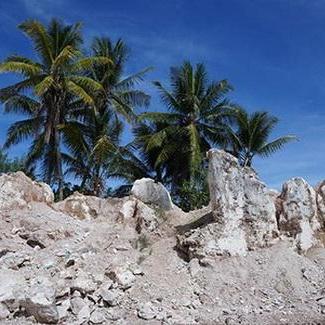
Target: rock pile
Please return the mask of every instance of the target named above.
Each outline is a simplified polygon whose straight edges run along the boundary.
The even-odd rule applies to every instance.
[[[0,175],[0,324],[7,324],[112,324],[291,324],[323,321],[325,313],[325,251],[320,242],[324,221],[324,182],[314,189],[301,179],[293,179],[286,183],[281,194],[268,190],[252,170],[238,167],[236,160],[226,153],[214,150],[209,153],[211,203],[209,207],[186,214],[172,204],[168,193],[162,185],[146,179],[138,181],[133,188],[131,197],[102,199],[76,193],[61,202],[54,203],[52,190],[45,184],[33,182],[22,173]],[[238,257],[225,258],[234,255]]]

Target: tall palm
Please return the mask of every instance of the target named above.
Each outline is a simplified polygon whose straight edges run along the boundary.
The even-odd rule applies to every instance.
[[[63,132],[63,141],[69,150],[69,154],[63,154],[63,159],[67,166],[66,173],[73,175],[81,180],[80,186],[82,190],[93,195],[100,196],[103,192],[105,188],[105,181],[111,176],[111,165],[115,154],[118,149],[123,129],[123,124],[112,112],[108,111],[100,115],[97,110],[94,108],[87,110],[88,117],[83,121],[70,121],[62,126]]]
[[[126,120],[131,121],[135,118],[134,108],[137,106],[149,106],[150,97],[142,91],[135,89],[135,87],[138,83],[142,82],[145,75],[152,68],[146,68],[134,74],[127,76],[124,75],[125,71],[125,66],[130,52],[124,42],[120,39],[115,42],[106,37],[101,38],[95,38],[91,47],[91,52],[92,56],[108,58],[112,63],[98,62],[92,65],[88,72],[88,76],[100,83],[104,91],[101,95],[96,97],[96,107],[100,114],[108,110],[110,110],[117,114],[124,117]]]
[[[178,188],[184,180],[194,181],[196,174],[202,166],[203,157],[212,144],[220,141],[220,132],[223,128],[225,122],[224,118],[231,105],[225,96],[232,88],[226,80],[214,82],[208,82],[206,70],[204,64],[197,64],[194,68],[189,62],[185,62],[180,68],[172,68],[170,76],[171,90],[167,90],[159,81],[154,83],[160,92],[162,101],[170,112],[158,112],[144,113],[139,117],[147,124],[148,132],[137,138],[142,141],[147,152],[154,152],[156,168],[164,168],[166,178],[170,178],[172,187]]]
[[[58,126],[64,122],[67,111],[67,104],[76,101],[80,101],[88,105],[94,105],[93,95],[102,91],[102,86],[97,82],[87,76],[81,75],[80,71],[90,66],[96,59],[83,57],[80,51],[80,46],[82,42],[80,24],[65,25],[58,21],[53,19],[47,27],[35,20],[29,20],[23,23],[19,27],[32,41],[38,60],[35,60],[20,56],[9,56],[0,66],[0,72],[12,72],[20,74],[23,80],[0,91],[0,98],[5,104],[5,111],[18,111],[29,117],[25,120],[14,123],[10,128],[5,146],[8,147],[27,138],[34,138],[27,159],[30,163],[36,163],[38,159],[42,161],[43,176],[48,183],[57,183],[62,198],[63,172],[60,146],[61,136]],[[98,58],[102,63],[104,58]]]
[[[91,189],[92,193],[98,195],[103,192],[106,179],[112,176],[121,177],[124,172],[125,164],[120,164],[127,151],[130,158],[131,152],[121,147],[119,142],[122,129],[121,117],[132,122],[135,118],[134,108],[138,106],[148,106],[150,97],[143,92],[135,89],[135,85],[142,80],[148,68],[130,76],[124,77],[124,71],[128,53],[126,46],[121,39],[114,43],[108,38],[95,38],[92,47],[92,55],[96,57],[104,57],[109,59],[110,63],[96,62],[87,70],[86,75],[100,84],[103,89],[103,93],[98,93],[95,100],[94,107],[90,111],[85,104],[70,112],[69,120],[62,127],[66,144],[70,149],[71,155],[69,159],[66,155],[65,160],[70,166],[69,171],[80,177],[80,173],[76,170],[75,165],[81,158],[87,167],[83,169],[81,185]],[[94,186],[95,182],[90,179],[97,179],[98,185]]]
[[[291,135],[287,135],[276,138],[275,140],[269,141],[269,138],[271,134],[278,122],[278,119],[266,112],[255,112],[251,114],[242,109],[237,109],[234,115],[235,121],[235,129],[230,127],[227,128],[225,138],[227,143],[225,148],[238,158],[241,165],[244,166],[251,166],[253,158],[257,155],[264,157],[266,157],[281,149],[287,143],[297,139],[296,136]]]

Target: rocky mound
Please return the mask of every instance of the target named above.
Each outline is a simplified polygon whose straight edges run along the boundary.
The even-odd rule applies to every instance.
[[[61,324],[292,324],[325,324],[325,251],[322,245],[324,221],[325,182],[314,189],[301,179],[290,180],[284,185],[282,194],[269,190],[250,169],[240,168],[233,157],[221,151],[214,150],[209,153],[209,177],[211,197],[210,207],[186,214],[173,205],[167,192],[160,184],[147,179],[136,183],[131,196],[120,199],[101,199],[76,193],[60,203],[53,203],[53,193],[47,185],[33,182],[21,173],[0,176],[0,324],[13,324],[54,323]]]

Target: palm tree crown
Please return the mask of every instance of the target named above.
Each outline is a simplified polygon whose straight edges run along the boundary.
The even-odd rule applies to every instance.
[[[160,168],[164,167],[165,172],[170,178],[174,185],[179,185],[182,180],[187,180],[194,179],[196,172],[200,170],[203,158],[206,151],[210,148],[211,144],[218,141],[219,134],[218,130],[223,128],[225,114],[231,105],[225,96],[232,88],[226,80],[215,82],[208,82],[205,68],[203,64],[198,64],[194,68],[189,62],[185,62],[180,68],[172,68],[170,77],[171,87],[171,91],[167,90],[159,81],[154,83],[157,88],[160,92],[162,100],[170,112],[161,113],[156,112],[143,114],[139,117],[146,122],[147,127],[142,127],[143,133],[139,139],[144,145],[147,152],[155,151],[152,157],[155,157],[155,167]]]
[[[20,74],[23,80],[0,91],[0,98],[5,104],[5,111],[19,111],[29,117],[25,120],[14,123],[10,128],[5,146],[8,147],[21,141],[26,138],[34,138],[26,160],[30,165],[42,159],[42,169],[45,180],[49,183],[57,182],[59,189],[62,189],[63,177],[60,147],[61,135],[57,125],[63,124],[67,111],[67,107],[77,100],[89,105],[94,104],[93,94],[102,91],[102,86],[94,80],[81,74],[82,70],[93,64],[95,58],[87,58],[82,55],[79,48],[82,42],[80,24],[65,25],[56,20],[52,20],[47,28],[38,21],[30,20],[23,23],[19,27],[32,41],[38,60],[34,60],[19,56],[11,56],[0,64],[0,72],[14,72]],[[98,57],[97,61],[108,63],[107,59]]]
[[[92,47],[92,56],[107,58],[110,62],[96,62],[86,71],[86,75],[100,84],[104,91],[97,94],[94,104],[91,108],[84,104],[70,111],[69,118],[61,128],[66,146],[70,149],[70,155],[64,155],[65,161],[69,165],[68,172],[82,179],[82,185],[87,186],[86,190],[96,195],[103,193],[106,179],[113,176],[123,176],[115,168],[118,164],[114,164],[118,158],[124,156],[126,149],[120,148],[119,143],[123,128],[120,116],[129,121],[134,120],[135,116],[134,108],[138,106],[148,106],[150,97],[143,92],[135,89],[135,84],[141,80],[149,68],[127,77],[123,76],[128,51],[126,45],[120,40],[114,43],[108,38],[95,38]]]
[[[264,156],[268,156],[280,149],[287,143],[297,139],[294,135],[288,135],[279,137],[272,141],[269,141],[269,136],[278,122],[277,118],[265,112],[255,112],[251,114],[242,109],[237,109],[235,112],[234,117],[236,129],[229,127],[226,130],[226,149],[239,159],[240,164],[243,166],[251,166],[253,158],[257,155]]]

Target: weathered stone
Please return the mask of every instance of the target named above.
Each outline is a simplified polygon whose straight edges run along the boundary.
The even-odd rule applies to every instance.
[[[275,205],[272,195],[265,185],[257,177],[252,169],[240,167],[236,158],[231,155],[220,150],[209,150],[209,172],[210,204],[212,211],[211,217],[205,216],[201,218],[206,218],[205,227],[189,231],[183,236],[178,237],[178,247],[186,253],[189,258],[197,257],[201,259],[205,256],[228,255],[245,255],[247,251],[271,245],[278,233],[277,226]]]
[[[223,218],[224,213],[237,229],[230,229],[231,234],[242,234],[248,250],[257,248],[262,240],[258,228],[262,230],[266,246],[273,242],[269,239],[263,210],[267,205],[268,199],[255,199],[255,193],[267,194],[272,202],[276,201],[280,215],[283,202],[277,199],[278,193],[265,190],[263,186],[255,183],[256,177],[251,170],[238,167],[240,171],[237,175],[231,167],[219,175],[226,181],[221,190],[233,193],[223,193],[221,210],[215,204],[212,213],[209,207],[188,213],[182,212],[175,208],[169,211],[147,205],[133,196],[116,199],[102,199],[80,196],[80,200],[96,211],[93,216],[87,209],[82,212],[83,217],[77,216],[79,209],[64,211],[64,201],[50,205],[31,201],[26,206],[0,211],[0,323],[21,324],[52,322],[63,324],[134,324],[138,323],[189,324],[225,324],[231,316],[235,322],[248,324],[303,323],[322,323],[322,317],[325,312],[323,299],[325,294],[324,285],[325,249],[317,246],[302,255],[292,248],[293,239],[286,236],[284,229],[272,247],[248,252],[246,256],[226,257],[230,251],[219,247],[222,239],[226,239],[225,230],[229,220]],[[179,243],[186,254],[175,250],[175,232],[180,237]],[[232,213],[226,211],[226,202]],[[318,218],[322,209],[318,207]],[[318,230],[313,233],[320,236]]]
[[[69,214],[74,217],[82,220],[84,219],[88,219],[97,218],[100,208],[101,199],[97,197],[93,196],[85,196],[77,192],[67,198],[63,201],[56,204],[56,208]]]
[[[6,319],[10,314],[10,312],[7,307],[4,303],[0,303],[0,320]]]
[[[86,293],[90,293],[96,290],[97,286],[95,282],[93,280],[90,275],[85,272],[81,271],[80,271],[77,276],[72,285],[72,290],[76,290],[84,294]]]
[[[157,212],[153,209],[147,206],[147,205],[140,201],[137,205],[137,211],[136,215],[137,221],[137,229],[136,227],[137,232],[141,233],[143,231],[141,230],[146,230],[150,232],[155,230],[159,225],[159,221],[158,219]]]
[[[150,204],[154,204],[165,210],[173,209],[173,204],[171,200],[169,192],[166,189],[162,184],[153,180],[149,178],[143,178],[139,180],[136,180],[131,190],[132,194],[143,202]]]
[[[316,186],[317,204],[319,216],[319,219],[322,227],[325,229],[325,180],[321,182]]]
[[[201,271],[201,267],[199,263],[199,260],[197,258],[193,258],[195,259],[190,260],[189,265],[188,264],[189,271],[192,277],[194,277]]]
[[[138,310],[138,317],[139,317],[146,320],[150,320],[155,318],[157,314],[157,309],[151,302],[147,302],[147,303],[141,305]]]
[[[79,312],[77,316],[79,325],[80,324],[83,324],[89,320],[90,319],[90,315],[91,311],[89,306],[87,303]]]
[[[25,280],[22,274],[17,271],[2,269],[0,271],[0,303],[3,303],[12,310],[19,307],[18,299],[25,287]]]
[[[109,306],[116,306],[119,302],[122,296],[122,292],[118,289],[113,289],[109,290],[102,290],[100,291],[100,295],[105,304],[106,304]]]
[[[294,238],[298,249],[302,251],[306,251],[318,242],[315,235],[317,230],[319,230],[320,226],[317,214],[318,212],[316,200],[316,192],[303,178],[293,178],[285,183],[283,186],[282,192],[279,198],[280,202],[280,211],[278,211],[278,219],[279,229],[286,232]]]
[[[60,322],[64,321],[65,320],[69,317],[69,309],[71,308],[70,301],[71,300],[67,299],[62,301],[57,305],[58,315],[59,313],[59,318]]]
[[[48,324],[56,324],[59,320],[59,315],[55,301],[55,291],[52,287],[40,286],[35,285],[28,289],[26,293],[26,297],[23,305],[26,309],[26,310],[30,315],[34,316],[37,321]]]
[[[78,315],[79,313],[87,304],[81,297],[74,297],[70,300],[70,304],[72,312],[74,315]]]
[[[93,324],[102,324],[106,322],[106,311],[102,308],[97,308],[91,313],[90,318],[90,322]]]
[[[54,199],[53,193],[51,189],[47,184],[33,181],[29,178],[22,172],[15,172],[17,173],[4,174],[0,175],[0,211],[4,211],[10,209],[26,207],[29,203],[34,202],[43,202],[49,204],[53,203]]]
[[[121,268],[113,268],[108,274],[109,277],[118,284],[119,288],[125,290],[131,287],[134,283],[136,279],[134,275],[130,270],[126,270]]]

